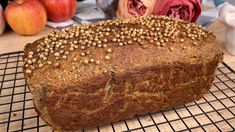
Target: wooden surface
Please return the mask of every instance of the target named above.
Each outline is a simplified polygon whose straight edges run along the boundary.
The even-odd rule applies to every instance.
[[[6,32],[1,36],[0,37],[0,54],[4,53],[17,51],[21,51],[24,49],[24,45],[28,43],[32,42],[47,34],[53,30],[53,29],[46,27],[41,32],[36,35],[32,36],[21,36],[11,31]],[[218,40],[222,47],[224,47],[225,39],[224,35],[225,29],[225,27],[218,21],[216,21],[207,28],[212,31],[216,36]],[[231,68],[235,70],[235,56],[230,55],[229,53],[225,51],[224,62],[230,66]]]

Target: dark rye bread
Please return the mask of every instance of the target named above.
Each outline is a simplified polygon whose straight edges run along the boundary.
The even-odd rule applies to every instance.
[[[106,21],[88,25],[76,25],[72,27],[60,30],[57,30],[33,43],[26,45],[24,53],[25,66],[23,67],[26,80],[33,97],[35,108],[40,116],[51,126],[55,129],[60,131],[65,130],[73,130],[106,124],[117,121],[152,112],[187,103],[202,98],[208,91],[212,84],[214,73],[218,63],[222,61],[223,52],[218,45],[215,36],[196,25],[166,17],[142,17],[135,19],[129,19]]]

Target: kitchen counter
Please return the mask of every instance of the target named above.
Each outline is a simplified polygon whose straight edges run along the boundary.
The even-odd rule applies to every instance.
[[[53,31],[53,29],[48,27],[45,27],[41,32],[33,36],[21,36],[17,34],[10,30],[11,31],[7,31],[3,33],[0,37],[0,54],[6,53],[10,52],[21,51],[23,50],[25,45],[28,43],[30,43],[40,38],[46,34],[47,34],[52,31]]]

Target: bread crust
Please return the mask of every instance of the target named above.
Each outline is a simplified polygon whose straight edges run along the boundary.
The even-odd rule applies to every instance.
[[[116,45],[109,37],[105,37],[108,39],[107,46],[113,50],[110,60],[104,60],[98,65],[92,64],[85,64],[81,61],[74,62],[73,58],[84,59],[80,56],[82,49],[75,50],[69,54],[65,60],[61,59],[57,60],[53,55],[49,55],[47,59],[54,63],[59,62],[59,67],[44,64],[41,68],[35,68],[32,73],[27,74],[28,67],[24,66],[23,70],[26,78],[26,81],[33,96],[34,105],[36,110],[43,119],[51,126],[55,129],[60,131],[65,130],[69,131],[106,124],[130,118],[136,115],[142,115],[147,113],[156,112],[161,110],[190,102],[202,98],[209,90],[212,84],[214,73],[218,63],[222,61],[223,53],[216,40],[215,36],[205,30],[205,36],[195,40],[192,40],[180,35],[175,40],[171,40],[164,46],[157,46],[144,41],[142,45],[136,44],[125,45],[121,47]],[[140,24],[133,25],[122,22],[126,20],[115,20],[110,22],[103,22],[95,24],[95,26],[88,25],[90,30],[95,30],[99,27],[114,29],[125,27],[133,28],[142,25]],[[29,52],[34,51],[34,57],[38,57],[41,52],[37,52],[38,45],[45,41],[45,37],[30,44],[26,45],[24,58],[27,63]],[[88,57],[101,60],[105,58],[107,48],[96,48],[90,47],[91,54]],[[167,22],[172,21],[178,21],[164,17],[149,17],[151,20]],[[187,25],[188,23],[181,21],[176,22],[182,27]],[[75,36],[67,41],[73,41],[77,39]],[[147,27],[143,27],[146,31],[151,30]],[[185,32],[179,28],[179,33]],[[115,21],[122,24],[115,25]],[[141,17],[135,20],[140,22]],[[72,27],[67,30],[72,30],[76,27]],[[193,30],[196,26],[191,24]],[[183,37],[185,42],[180,42]],[[121,33],[118,29],[115,33]],[[198,42],[196,46],[194,42]]]

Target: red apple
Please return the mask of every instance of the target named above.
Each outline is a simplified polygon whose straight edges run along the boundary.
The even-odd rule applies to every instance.
[[[77,4],[76,0],[41,0],[41,1],[44,5],[47,11],[48,18],[53,21],[56,22],[66,21],[67,20],[74,16],[76,9]]]
[[[44,7],[40,1],[36,0],[15,0],[9,4],[8,5],[6,8],[5,13],[6,19],[11,28],[17,33],[21,35],[33,35],[41,31],[42,29],[45,25],[47,20],[47,16],[46,11]]]

